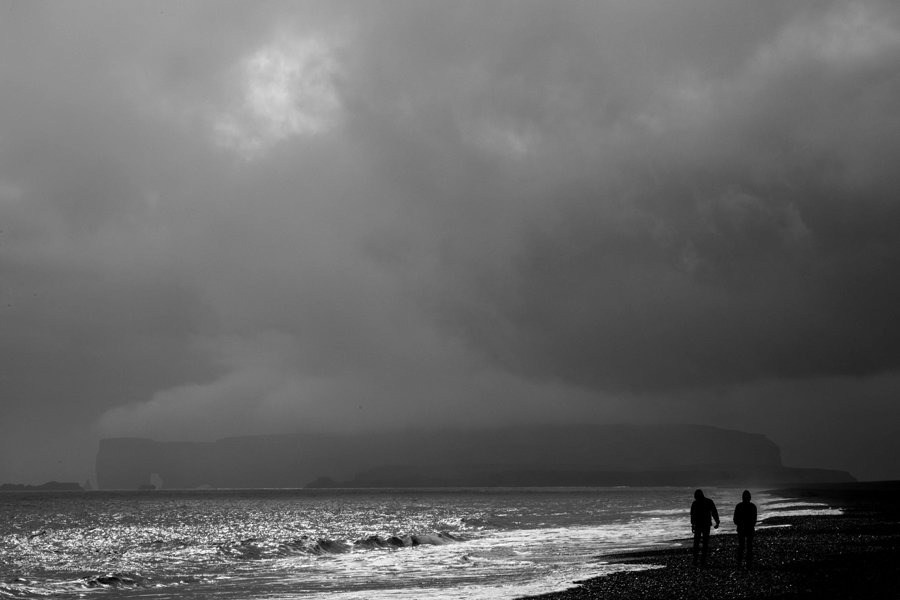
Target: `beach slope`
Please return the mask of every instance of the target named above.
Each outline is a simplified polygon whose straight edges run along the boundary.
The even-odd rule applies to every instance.
[[[542,600],[639,599],[824,598],[829,599],[900,598],[900,481],[830,485],[812,488],[775,491],[778,495],[826,503],[843,509],[843,514],[830,516],[768,517],[762,523],[780,526],[758,529],[755,545],[755,564],[751,570],[735,567],[736,535],[720,533],[714,537],[710,565],[703,569],[692,566],[690,540],[682,540],[679,547],[658,551],[622,554],[610,557],[610,561],[652,566],[650,570],[617,573],[584,581],[569,590],[537,596]],[[728,511],[723,511],[723,521],[729,521]]]

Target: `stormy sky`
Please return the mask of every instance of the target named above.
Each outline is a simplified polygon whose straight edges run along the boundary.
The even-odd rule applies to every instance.
[[[87,480],[101,437],[142,436],[163,440],[210,440],[229,435],[305,431],[494,426],[506,423],[704,423],[764,434],[780,445],[789,466],[848,469],[860,479],[900,478],[900,167],[900,5],[893,0],[754,2],[712,0],[280,2],[3,2],[0,17],[0,481]]]

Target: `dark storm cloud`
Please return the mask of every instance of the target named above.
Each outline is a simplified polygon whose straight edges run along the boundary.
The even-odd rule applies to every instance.
[[[471,26],[443,27],[445,21],[398,20],[385,44],[426,47],[399,64],[373,70],[386,83],[362,94],[388,128],[373,143],[404,185],[413,211],[422,210],[437,234],[431,253],[439,260],[437,305],[447,324],[505,367],[532,377],[551,377],[604,389],[658,390],[784,377],[863,376],[894,369],[898,359],[898,329],[891,316],[900,291],[896,285],[898,206],[893,197],[898,178],[889,158],[897,155],[896,112],[890,100],[898,94],[896,13],[884,3],[810,5],[792,13],[693,5],[691,12],[657,5],[640,16],[641,8],[576,6],[564,12],[533,6],[510,19],[478,20],[464,6],[448,20]]]
[[[560,420],[694,420],[769,432],[782,443],[792,430],[772,426],[819,408],[829,419],[878,428],[900,355],[894,307],[898,304],[897,183],[900,16],[891,2],[806,2],[770,4],[694,1],[635,3],[149,3],[9,4],[0,23],[4,101],[0,109],[0,263],[4,331],[0,352],[9,369],[0,381],[6,436],[0,477],[22,476],[28,463],[15,448],[41,446],[40,465],[51,460],[56,436],[89,458],[99,435],[146,435],[173,440],[272,431]],[[821,442],[792,449],[803,461],[824,456]],[[842,402],[852,395],[863,410],[842,416]]]

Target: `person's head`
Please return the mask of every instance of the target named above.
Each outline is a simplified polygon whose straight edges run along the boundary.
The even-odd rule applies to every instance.
[[[744,490],[742,494],[742,500],[745,502],[749,502],[751,498],[751,494],[748,490]]]
[[[701,489],[697,489],[694,493],[694,496],[695,500],[699,500],[705,497]]]

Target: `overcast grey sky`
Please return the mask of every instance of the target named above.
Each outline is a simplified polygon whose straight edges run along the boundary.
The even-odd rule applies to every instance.
[[[481,2],[3,2],[0,18],[0,481],[79,480],[91,476],[98,438],[123,435],[206,440],[233,434],[546,422],[696,422],[766,434],[783,448],[788,465],[845,468],[862,478],[900,478],[900,317],[900,5],[893,0]]]

